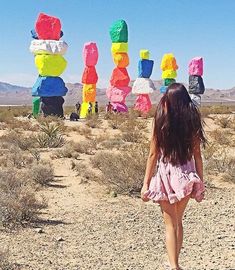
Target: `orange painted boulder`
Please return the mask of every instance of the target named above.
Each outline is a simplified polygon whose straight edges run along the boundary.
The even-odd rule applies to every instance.
[[[128,66],[129,64],[129,57],[127,53],[114,53],[113,55],[113,59],[114,63],[118,66],[116,67],[123,68],[124,68]]]

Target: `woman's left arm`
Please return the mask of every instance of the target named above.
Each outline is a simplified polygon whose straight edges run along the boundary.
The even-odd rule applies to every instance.
[[[156,143],[155,139],[152,137],[150,144],[150,148],[149,155],[147,161],[146,169],[145,174],[143,185],[141,192],[141,197],[143,201],[148,201],[148,200],[145,195],[146,191],[148,190],[151,179],[155,171],[157,160],[158,154],[157,150]]]

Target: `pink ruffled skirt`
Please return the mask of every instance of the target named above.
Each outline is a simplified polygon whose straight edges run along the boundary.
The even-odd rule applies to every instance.
[[[168,162],[165,163],[161,158],[157,165],[157,170],[156,174],[152,178],[149,187],[148,191],[146,193],[147,197],[155,202],[158,202],[163,200],[168,201],[172,204],[180,200],[189,195],[193,198],[198,202],[202,201],[204,197],[205,187],[203,181],[201,180],[196,172],[194,159],[192,159],[183,165],[174,166]]]

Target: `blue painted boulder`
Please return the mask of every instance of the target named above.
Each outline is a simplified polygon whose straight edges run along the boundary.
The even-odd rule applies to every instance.
[[[143,59],[144,60],[140,60],[138,64],[138,77],[141,78],[150,78],[150,77],[152,73],[154,62],[153,60]]]

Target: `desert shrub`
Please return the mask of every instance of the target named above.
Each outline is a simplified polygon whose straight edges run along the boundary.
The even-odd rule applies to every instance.
[[[91,129],[87,126],[83,126],[85,127],[79,127],[79,129],[78,133],[88,139],[91,138],[92,134],[92,133]]]
[[[127,118],[127,114],[109,113],[106,115],[106,119],[108,119],[109,124],[112,129],[119,129],[120,127]]]
[[[26,136],[20,132],[17,132],[13,130],[11,131],[1,137],[0,140],[1,142],[5,142],[6,143],[10,146],[12,146],[12,145],[17,147],[24,151],[35,147],[36,145],[36,138],[33,136]]]
[[[8,227],[13,227],[19,224],[23,224],[31,221],[36,218],[40,210],[45,207],[45,203],[40,202],[35,196],[35,192],[29,184],[28,186],[28,179],[27,174],[17,171],[13,169],[8,169],[6,170],[1,170],[0,173],[0,221],[3,226]]]
[[[32,165],[29,171],[29,176],[32,181],[37,184],[43,185],[43,186],[47,185],[54,180],[54,172],[53,168],[51,164],[47,162],[42,162],[40,163],[36,163]]]
[[[136,119],[132,118],[128,118],[126,121],[121,124],[120,129],[122,132],[122,137],[123,141],[128,142],[134,142],[132,143],[140,142],[144,139],[145,139],[144,131],[146,130],[147,124],[145,121],[139,121]]]
[[[93,128],[97,128],[101,126],[102,122],[98,115],[92,114],[93,115],[88,115],[86,118],[86,122],[85,122],[88,127]]]
[[[225,116],[216,118],[216,125],[217,123],[220,127],[225,128],[230,128],[232,123],[231,117],[223,117]]]
[[[123,142],[122,138],[111,138],[107,140],[106,140],[101,143],[101,147],[105,149],[112,149],[116,148],[119,149],[125,145],[124,140]]]
[[[33,163],[33,157],[31,157],[26,153],[22,151],[18,148],[14,146],[13,146],[8,149],[2,150],[2,154],[3,153],[0,157],[0,167],[4,167],[15,168],[20,169],[28,167],[29,165]]]
[[[40,133],[36,135],[36,139],[39,146],[39,147],[44,148],[54,148],[61,147],[65,144],[65,140],[62,133],[64,126],[59,123],[53,122],[52,123],[48,122],[44,122],[44,123],[40,125]]]
[[[0,113],[0,122],[3,123],[10,123],[14,120],[14,116],[13,116],[12,112],[5,110],[1,110]]]
[[[73,148],[75,152],[83,154],[92,155],[94,154],[94,150],[96,150],[96,146],[95,141],[89,140],[84,141],[86,140],[82,141],[81,141],[77,143],[73,143]]]
[[[103,175],[98,179],[102,183],[106,184],[110,189],[120,193],[129,194],[133,194],[140,191],[142,186],[143,181],[145,172],[146,162],[148,154],[149,146],[146,144],[136,144],[126,147],[124,151],[116,152],[104,151],[96,153],[96,155],[92,158],[92,162],[93,166],[101,171]]]
[[[230,106],[220,105],[215,105],[210,107],[211,114],[230,114],[232,111]]]
[[[223,130],[218,129],[214,130],[209,133],[211,138],[215,141],[218,143],[216,144],[222,145],[233,146],[234,144],[234,140],[231,132],[227,130]]]
[[[87,164],[86,164],[83,162],[77,162],[73,164],[71,164],[73,169],[74,170],[78,173],[78,177],[79,175],[82,179],[84,183],[84,179],[86,181],[94,181],[98,179],[96,174],[94,170],[92,168],[88,168]]]

